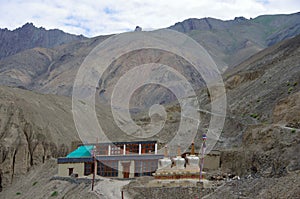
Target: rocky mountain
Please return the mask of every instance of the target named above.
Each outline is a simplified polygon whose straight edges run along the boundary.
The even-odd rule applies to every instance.
[[[22,51],[28,49],[35,48],[33,47],[52,48],[64,44],[84,39],[85,37],[81,35],[80,36],[69,34],[57,29],[47,30],[41,27],[39,28],[35,27],[32,23],[26,23],[21,27],[11,31],[7,29],[0,29],[0,59],[4,58]]]
[[[0,173],[1,188],[7,186],[15,179],[28,172],[31,167],[42,163],[46,160],[52,157],[56,157],[64,155],[70,150],[70,143],[75,140],[79,140],[71,115],[71,105],[68,98],[63,97],[59,97],[48,95],[42,95],[20,89],[4,87],[0,87]]]
[[[217,172],[237,175],[241,177],[241,180],[227,182],[212,193],[203,198],[296,198],[299,194],[299,181],[300,163],[298,153],[300,149],[300,58],[300,35],[294,38],[283,41],[256,54],[237,66],[225,72],[223,76],[226,85],[227,107],[226,121],[220,138],[215,148],[221,151],[221,171]],[[207,99],[207,90],[204,89],[199,92],[199,96],[201,103],[201,121],[202,125],[195,139],[196,150],[200,150],[201,138],[201,132],[206,132],[210,119],[210,100]],[[174,107],[173,112],[180,112],[180,109]],[[137,196],[143,197],[143,194],[137,192]]]
[[[284,198],[298,196],[299,174],[300,167],[298,155],[300,138],[300,89],[299,85],[300,81],[300,36],[282,42],[264,50],[224,74],[227,91],[228,105],[228,111],[222,135],[216,147],[221,151],[221,171],[241,176],[241,180],[227,183],[208,196],[216,199],[222,196],[236,198],[247,196],[254,198],[273,198],[269,196],[278,196]],[[5,188],[2,196],[6,197],[19,191],[23,197],[30,197],[38,195],[49,196],[55,189],[62,195],[70,196],[80,190],[80,196],[90,195],[89,189],[76,183],[51,179],[56,172],[52,167],[56,164],[50,161],[50,166],[47,159],[66,153],[70,146],[63,145],[78,139],[73,124],[71,112],[70,101],[67,97],[40,94],[30,91],[14,88],[1,87],[1,113],[1,134],[1,176],[2,184]],[[167,108],[168,115],[171,122],[167,124],[167,130],[158,137],[161,143],[165,143],[174,136],[170,134],[176,131],[179,120],[175,116],[180,114],[180,108],[171,104]],[[98,118],[106,127],[110,135],[115,138],[120,137],[119,130],[111,125],[111,117],[106,108],[98,107]],[[201,108],[209,110],[209,101],[205,89],[199,91],[202,104]],[[145,125],[148,121],[141,117],[135,121],[141,125]],[[195,145],[199,151],[201,133],[198,133]],[[31,184],[38,182],[41,187],[48,187],[43,191]],[[25,186],[15,179],[23,179],[29,184]],[[205,117],[209,120],[210,112],[201,112]],[[45,174],[44,178],[36,174],[37,171]],[[25,177],[21,174],[25,172],[30,171]],[[12,180],[13,186],[8,186]],[[41,165],[44,160],[47,164]],[[55,184],[60,184],[59,189]],[[207,123],[206,119],[201,123]],[[51,174],[46,174],[49,170]]]
[[[289,179],[296,180],[300,169],[298,154],[300,143],[300,40],[298,23],[299,13],[289,15],[263,16],[248,20],[243,18],[237,18],[232,21],[224,22],[207,18],[211,28],[205,20],[189,20],[194,23],[183,22],[182,26],[178,24],[171,28],[187,33],[207,48],[212,55],[220,58],[218,63],[232,64],[224,73],[223,77],[226,85],[228,105],[225,125],[221,138],[216,146],[221,152],[221,167],[222,171],[242,176],[251,176],[252,182],[243,181],[242,188],[244,193],[261,193],[262,197],[267,195],[268,191],[276,196],[276,191],[271,187],[283,178],[282,186],[291,186]],[[101,36],[69,43],[51,48],[34,47],[4,58],[0,60],[0,84],[21,88],[0,86],[0,186],[6,188],[12,184],[22,189],[22,193],[27,191],[17,180],[29,171],[26,182],[32,184],[36,178],[53,187],[47,193],[55,190],[53,183],[39,177],[31,169],[49,159],[63,155],[69,151],[72,141],[79,140],[72,117],[71,106],[71,101],[70,97],[51,95],[53,94],[70,96],[75,75],[84,58],[92,49],[109,36]],[[175,56],[165,52],[160,52],[158,57],[151,49],[127,54],[113,63],[100,83],[98,92],[102,94],[111,91],[118,78],[132,67],[131,63],[138,64],[146,62],[157,62],[178,65],[180,73],[190,75],[190,79],[197,87],[202,109],[207,110],[200,113],[203,120],[200,132],[206,131],[210,116],[210,102],[207,91],[202,86],[202,80],[193,73],[188,64]],[[152,139],[158,139],[161,144],[168,142],[174,135],[179,124],[180,108],[176,102],[166,105],[167,121],[164,129]],[[96,107],[98,119],[104,129],[112,139],[122,139],[120,131],[113,122],[112,115],[109,109],[103,105]],[[151,104],[156,100],[161,101],[172,96],[168,94],[162,95],[163,91],[151,86],[146,89],[148,95],[136,93],[135,100]],[[136,114],[134,119],[138,125],[144,126],[149,123],[150,119],[147,113]],[[229,185],[219,190],[219,194],[231,196],[234,189]],[[283,197],[297,195],[297,189],[290,189],[290,195],[279,195]],[[199,149],[201,133],[195,138],[197,150]],[[53,166],[48,166],[38,168],[43,172]],[[233,64],[237,60],[235,56],[244,61],[236,65]],[[38,194],[40,190],[32,186],[32,191]],[[7,193],[16,193],[12,186]],[[256,187],[264,185],[263,193]],[[68,190],[74,189],[73,185],[69,185]],[[219,198],[218,189],[215,198]],[[286,40],[280,41],[289,37],[294,37]],[[259,198],[257,194],[250,195]],[[34,196],[33,192],[27,196]],[[89,191],[81,186],[82,190]],[[248,182],[251,186],[247,187]]]
[[[235,20],[225,21],[210,18],[202,19],[190,19],[176,24],[170,28],[187,34],[204,46],[215,60],[220,70],[224,72],[226,68],[230,68],[263,49],[280,41],[287,38],[292,37],[300,33],[299,25],[300,17],[299,13],[288,15],[261,16],[254,19],[236,18]],[[28,49],[7,57],[0,60],[0,84],[5,85],[24,88],[37,91],[43,93],[47,93],[70,96],[71,94],[75,75],[77,71],[84,59],[92,49],[105,39],[110,35],[76,41],[52,48],[44,48],[40,47]],[[132,61],[139,63],[152,61],[157,62],[163,59],[165,64],[171,64],[174,59],[169,53],[162,53],[159,59],[153,60],[156,54],[147,50],[144,52],[133,52],[114,63],[111,68],[115,73],[124,74],[130,67],[120,67]],[[107,75],[99,85],[100,91],[109,91],[118,76]],[[182,60],[175,58],[180,66],[180,72],[190,76],[195,72]],[[204,83],[193,76],[191,78],[198,88]],[[144,54],[142,60],[141,58],[140,54]],[[4,52],[6,48],[0,51]],[[150,91],[155,88],[149,88]]]
[[[0,84],[29,89],[44,93],[49,93],[61,95],[70,95],[75,76],[80,65],[91,50],[100,42],[109,36],[101,36],[92,39],[88,39],[70,43],[53,48],[52,49],[39,47],[28,49],[14,55],[4,58],[0,62],[0,77]]]
[[[288,173],[296,171],[300,169],[299,159],[296,155],[300,145],[300,103],[299,99],[300,95],[300,36],[284,41],[269,48],[255,55],[223,75],[226,82],[228,106],[228,121],[226,122],[224,131],[219,147],[225,149],[230,146],[231,150],[223,155],[223,167],[241,174],[250,174],[251,172],[259,176],[269,177],[274,176],[282,176]]]
[[[241,176],[241,180],[229,182],[205,198],[297,198],[299,194],[299,180],[300,163],[298,153],[300,149],[300,76],[300,36],[279,43],[256,54],[232,69],[227,71],[223,76],[226,83],[228,106],[227,115],[224,129],[217,146],[221,151],[221,168],[223,172],[236,174]]]
[[[177,23],[169,28],[175,30],[185,33],[194,39],[206,48],[217,63],[222,71],[229,67],[236,65],[243,61],[247,58],[265,48],[275,44],[283,40],[294,36],[300,34],[300,13],[294,13],[296,14],[284,15],[265,15],[259,16],[253,19],[247,19],[243,17],[236,17],[234,20],[224,21],[212,18],[194,19],[188,19],[182,22]]]

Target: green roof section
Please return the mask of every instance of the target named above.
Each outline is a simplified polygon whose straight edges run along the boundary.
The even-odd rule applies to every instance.
[[[69,154],[68,153],[67,158],[77,158],[86,157],[90,157],[92,156],[91,151],[92,150],[94,146],[92,145],[83,146],[85,145],[78,147],[78,148]]]

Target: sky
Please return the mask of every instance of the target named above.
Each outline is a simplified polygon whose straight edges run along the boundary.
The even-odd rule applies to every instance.
[[[133,31],[137,25],[143,28],[143,30],[150,30],[168,27],[189,18],[199,18],[210,17],[225,20],[230,20],[236,17],[243,16],[249,19],[260,15],[269,14],[288,14],[300,11],[300,0],[179,0],[102,0],[52,0],[48,1],[44,0],[0,0],[0,28],[6,28],[12,30],[22,26],[27,22],[32,22],[35,26],[50,29],[56,28],[72,34],[81,34],[88,37],[92,37],[100,35]]]

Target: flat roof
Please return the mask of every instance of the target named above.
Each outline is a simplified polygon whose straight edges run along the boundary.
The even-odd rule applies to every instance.
[[[139,155],[133,154],[135,155],[120,155],[102,156],[96,156],[96,159],[99,161],[105,161],[107,160],[112,161],[116,161],[133,160],[156,160],[161,159],[165,156],[164,155],[156,154],[149,154]],[[76,163],[89,162],[93,162],[93,158],[91,157],[85,157],[79,158],[75,157],[77,158],[59,158],[57,159],[57,163]]]
[[[57,161],[58,164],[63,163],[80,163],[89,162],[93,162],[93,158],[91,157],[74,158],[67,158],[63,157],[65,158],[58,158]]]
[[[132,155],[120,155],[104,156],[96,156],[96,159],[100,161],[103,160],[122,160],[149,160],[160,159],[164,157],[164,155],[156,154],[144,154],[142,155],[134,154]]]
[[[128,141],[124,142],[126,141],[120,142],[102,142],[94,143],[90,143],[80,144],[83,145],[104,145],[115,144],[113,145],[122,144],[154,144],[158,142],[153,140],[151,141]]]

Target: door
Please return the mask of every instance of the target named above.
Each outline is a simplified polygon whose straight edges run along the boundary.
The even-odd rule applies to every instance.
[[[74,168],[69,168],[69,176],[73,174]]]
[[[124,162],[123,164],[122,162],[123,170],[123,178],[129,178],[130,170],[130,162]]]

